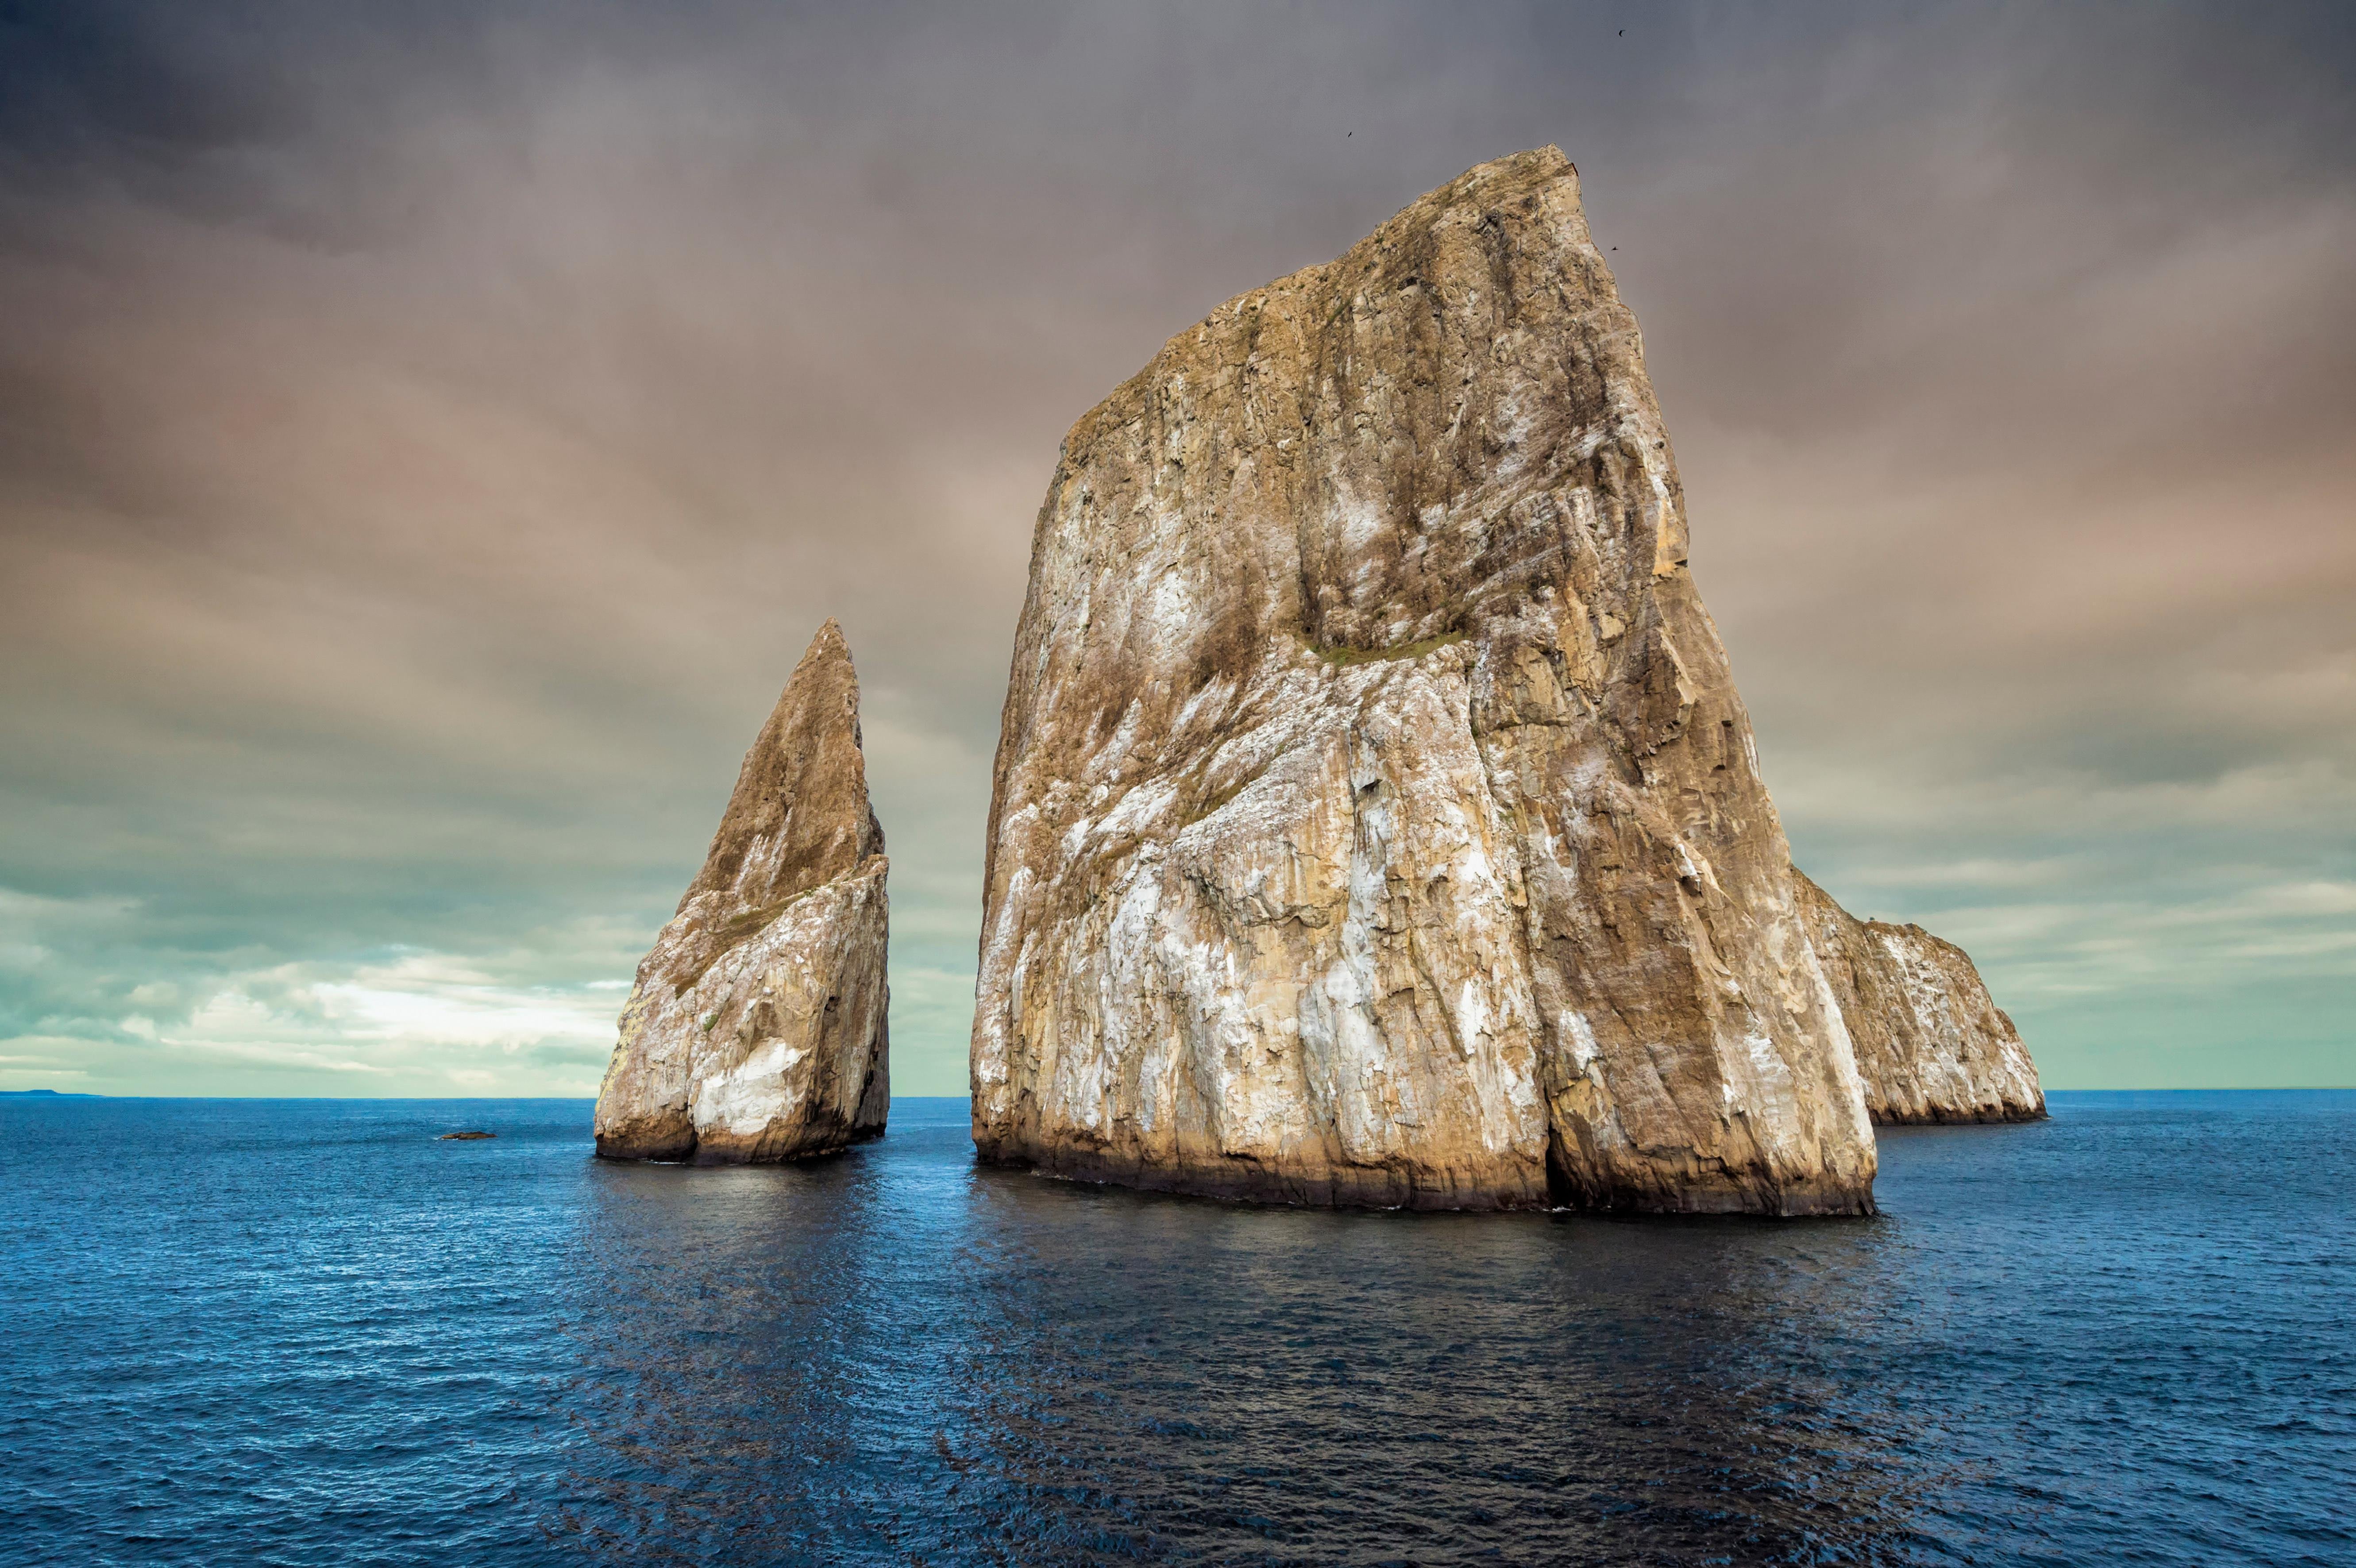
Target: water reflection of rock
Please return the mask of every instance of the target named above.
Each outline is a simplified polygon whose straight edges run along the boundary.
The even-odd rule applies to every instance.
[[[548,1524],[552,1533],[615,1561],[809,1561],[867,1539],[858,1489],[847,1481],[868,1469],[860,1415],[889,1326],[876,1319],[855,1235],[879,1214],[873,1171],[851,1157],[807,1166],[691,1172],[661,1167],[603,1167],[594,1173],[596,1229],[584,1240],[568,1331],[580,1369],[565,1395],[579,1457],[567,1502]]]
[[[598,1170],[595,1232],[584,1240],[570,1331],[584,1370],[567,1397],[578,1440],[573,1499],[550,1524],[558,1537],[612,1559],[922,1562],[1497,1560],[1745,1561],[1879,1555],[1900,1543],[1936,1467],[1922,1449],[1924,1418],[1876,1395],[1889,1345],[1882,1278],[1896,1225],[1432,1219],[1250,1210],[1080,1188],[970,1167],[958,1127],[899,1132],[884,1147],[809,1170]]]
[[[1868,1554],[1903,1537],[1924,1477],[1910,1415],[1871,1398],[1869,1369],[1846,1362],[1851,1319],[1876,1311],[1871,1284],[1887,1232],[1847,1225],[1799,1232],[1738,1222],[1672,1226],[1535,1220],[1404,1225],[1398,1218],[1252,1211],[996,1179],[1026,1242],[980,1296],[994,1311],[992,1335],[1022,1351],[971,1359],[955,1395],[962,1440],[959,1506],[1085,1556],[1094,1552],[1233,1561],[1476,1560],[1494,1548],[1506,1561],[1776,1561],[1838,1549]]]

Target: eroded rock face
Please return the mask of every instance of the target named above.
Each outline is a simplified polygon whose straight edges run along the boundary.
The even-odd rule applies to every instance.
[[[2001,1122],[2039,1119],[2047,1114],[2036,1069],[2010,1018],[1996,1007],[1967,954],[1917,926],[1858,921],[1796,869],[1792,874],[1811,942],[1842,1008],[1873,1121],[1886,1124]]]
[[[827,1153],[883,1134],[888,1107],[886,861],[882,830],[867,800],[855,675],[839,626],[830,619],[813,640],[750,751],[703,868],[640,966],[595,1110],[596,1151],[605,1157],[713,1162],[776,1162]]]
[[[1544,1206],[1792,1213],[1869,1211],[1876,1154],[1846,1030],[1797,914],[1787,854],[1718,635],[1688,575],[1682,493],[1629,315],[1588,231],[1574,168],[1553,148],[1483,165],[1405,210],[1349,253],[1226,304],[1073,427],[1039,519],[996,765],[972,1068],[974,1139],[983,1158],[1145,1187],[1301,1202],[1467,1208]]]

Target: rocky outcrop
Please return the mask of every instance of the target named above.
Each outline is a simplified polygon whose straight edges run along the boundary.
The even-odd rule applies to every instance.
[[[1798,917],[1786,848],[1719,637],[1688,574],[1683,496],[1631,317],[1587,229],[1575,169],[1549,148],[1482,165],[1408,208],[1344,256],[1238,297],[1183,335],[1070,431],[1038,523],[996,763],[971,1071],[974,1138],[983,1159],[1142,1187],[1307,1203],[1823,1213],[1869,1212],[1876,1153],[1847,1033]]]
[[[1811,944],[1841,1005],[1872,1120],[1883,1124],[2005,1122],[2040,1119],[2047,1114],[2036,1069],[2009,1016],[1997,1008],[1967,955],[1917,925],[1858,921],[1796,869],[1792,875]]]
[[[856,677],[840,627],[830,619],[813,639],[748,754],[705,863],[640,966],[595,1109],[596,1152],[605,1157],[723,1163],[779,1161],[823,1154],[883,1134],[888,1107],[885,861],[883,833],[867,800]]]

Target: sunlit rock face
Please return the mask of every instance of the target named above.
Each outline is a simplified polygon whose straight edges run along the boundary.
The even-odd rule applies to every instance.
[[[886,947],[888,921],[883,832],[869,805],[861,741],[857,677],[839,626],[830,620],[810,645],[747,756],[706,862],[639,968],[595,1111],[596,1152],[606,1157],[721,1163],[780,1161],[824,1154],[884,1133],[888,1105]]]
[[[1858,921],[1803,873],[1792,873],[1812,944],[1841,1006],[1873,1121],[1885,1124],[2002,1122],[2040,1119],[2046,1113],[2037,1071],[2010,1018],[1997,1007],[1965,952],[1916,926]]]
[[[1820,1213],[1869,1211],[1875,1147],[1846,1030],[1799,918],[1785,845],[1715,628],[1688,575],[1683,496],[1635,329],[1583,219],[1576,170],[1551,147],[1480,166],[1405,210],[1344,257],[1238,297],[1180,336],[1071,430],[1038,522],[997,760],[971,1068],[974,1139],[984,1159],[1142,1187],[1304,1203]]]

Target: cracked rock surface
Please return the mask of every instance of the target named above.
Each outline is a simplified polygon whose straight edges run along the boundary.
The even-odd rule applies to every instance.
[[[883,833],[867,799],[855,672],[839,626],[830,619],[813,639],[748,754],[705,863],[639,967],[597,1104],[594,1126],[599,1156],[700,1163],[776,1162],[830,1153],[883,1134],[889,1103],[886,963],[888,912]]]
[[[2037,1071],[2010,1018],[1996,1006],[1966,953],[1916,925],[1858,921],[1797,869],[1792,873],[1811,941],[1842,1008],[1873,1121],[1886,1124],[2005,1122],[2040,1119],[2047,1114]]]
[[[1403,211],[1344,256],[1239,296],[1183,334],[1071,430],[1038,521],[996,762],[971,1069],[974,1137],[982,1158],[1081,1179],[1263,1200],[1445,1209],[1544,1206],[1789,1214],[1870,1212],[1876,1152],[1847,1031],[1802,921],[1786,848],[1718,635],[1688,573],[1683,496],[1634,325],[1587,229],[1575,169],[1551,147],[1481,165]]]

